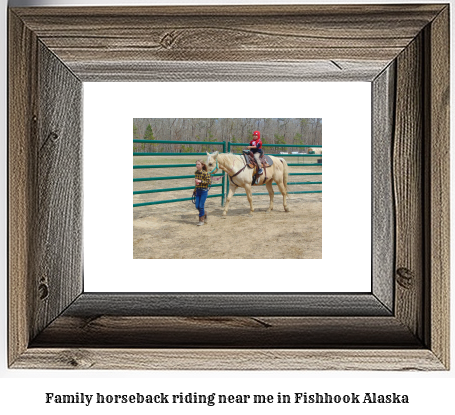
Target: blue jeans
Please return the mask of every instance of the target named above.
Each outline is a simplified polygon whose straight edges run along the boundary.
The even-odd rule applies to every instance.
[[[198,208],[199,212],[199,217],[201,217],[205,215],[204,208],[205,202],[207,198],[208,193],[208,189],[196,189],[196,194],[195,205],[197,210]]]

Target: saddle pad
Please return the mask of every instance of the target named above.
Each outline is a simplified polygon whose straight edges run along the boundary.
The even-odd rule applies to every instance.
[[[268,165],[267,167],[272,165],[273,163],[272,159],[267,155],[264,155],[262,159],[261,160],[265,159],[265,160]]]

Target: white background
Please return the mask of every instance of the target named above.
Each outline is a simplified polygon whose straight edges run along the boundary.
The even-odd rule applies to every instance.
[[[84,291],[136,292],[141,291],[167,292],[176,291],[209,292],[252,292],[260,290],[264,292],[370,292],[371,286],[371,84],[358,82],[268,83],[255,82],[251,83],[84,83]],[[241,266],[258,260],[200,260],[196,259],[168,260],[133,259],[131,129],[133,118],[238,118],[242,117],[259,118],[322,118],[324,153],[323,188],[323,259],[289,260],[264,260],[269,274],[281,278],[245,277],[243,273],[232,271],[245,269]],[[347,162],[346,145],[355,148],[354,162]],[[292,216],[288,215],[288,228],[292,231]],[[205,238],[204,245],[210,246],[211,241]],[[255,96],[254,106],[249,98]]]
[[[0,348],[0,407],[3,414],[15,413],[79,414],[83,413],[104,414],[129,413],[133,414],[170,413],[177,413],[176,408],[136,407],[86,407],[51,406],[43,404],[45,392],[66,393],[84,392],[89,393],[127,393],[131,391],[147,393],[151,391],[175,392],[262,393],[290,393],[303,391],[314,392],[320,391],[339,394],[352,392],[360,393],[369,391],[407,393],[411,399],[411,405],[334,405],[279,407],[271,406],[260,408],[264,413],[276,413],[277,409],[282,413],[340,414],[384,414],[431,413],[448,414],[454,411],[453,391],[455,387],[454,371],[425,373],[407,372],[321,372],[291,371],[269,372],[220,371],[208,372],[197,371],[131,372],[103,371],[56,371],[6,370],[6,363],[6,153],[6,1],[2,0],[1,16],[3,32],[0,41],[3,64],[0,68],[1,73],[0,94],[1,161],[0,188],[4,203],[0,203],[1,214],[0,229],[2,234],[0,256],[3,273],[0,287],[2,310]],[[14,6],[59,4],[64,5],[126,4],[120,0],[99,0],[95,3],[87,0],[76,1],[66,0],[12,0],[9,4]],[[188,405],[183,408],[177,407],[179,412],[192,413],[249,413],[258,408],[234,406],[206,408],[202,406],[192,407]],[[202,1],[168,1],[168,4],[196,4]],[[135,0],[135,4],[156,4],[156,2]],[[336,1],[319,1],[316,3],[339,3]],[[287,4],[300,2],[285,0]],[[367,3],[385,3],[381,0]],[[452,319],[452,333],[455,332]],[[393,4],[400,1],[388,1]]]

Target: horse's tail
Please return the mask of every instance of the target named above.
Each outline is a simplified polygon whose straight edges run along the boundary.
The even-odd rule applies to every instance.
[[[283,183],[285,187],[286,191],[287,194],[288,190],[288,165],[285,159],[284,158],[280,158],[281,161],[283,165]]]

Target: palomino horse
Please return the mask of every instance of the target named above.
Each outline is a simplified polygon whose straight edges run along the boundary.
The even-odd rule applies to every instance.
[[[252,200],[252,195],[253,169],[248,168],[243,156],[230,153],[220,153],[217,151],[213,153],[208,153],[207,165],[210,171],[214,173],[220,168],[227,173],[231,184],[222,216],[226,216],[231,199],[238,187],[244,188],[250,205],[250,213],[254,212]],[[290,210],[286,203],[287,190],[288,166],[285,159],[269,156],[272,160],[273,164],[265,169],[266,171],[260,177],[259,181],[256,185],[262,185],[267,177],[265,184],[269,194],[270,202],[268,212],[273,209],[274,190],[273,192],[272,182],[275,181],[283,197],[283,205],[286,212]]]

